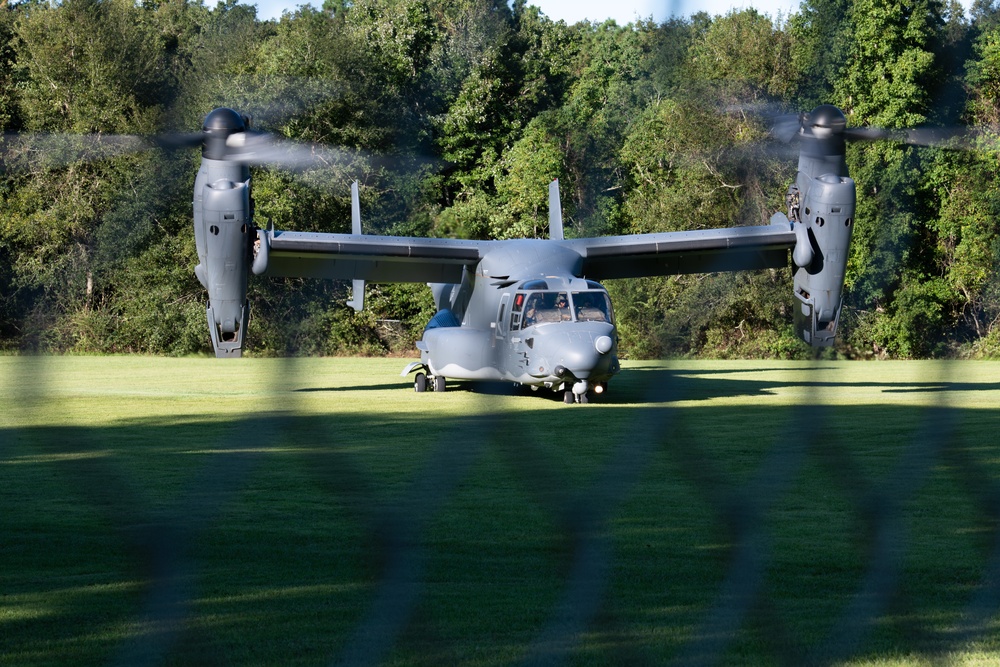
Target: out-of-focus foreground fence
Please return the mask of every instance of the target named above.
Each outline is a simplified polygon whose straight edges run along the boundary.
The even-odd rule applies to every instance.
[[[872,661],[984,663],[1000,659],[1000,477],[1000,363],[685,362],[629,364],[597,404],[569,406],[546,397],[455,385],[444,394],[416,394],[397,376],[400,360],[246,360],[13,357],[0,357],[0,664],[394,664],[837,664]]]

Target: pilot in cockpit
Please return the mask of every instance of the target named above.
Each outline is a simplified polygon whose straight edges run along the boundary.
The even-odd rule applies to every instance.
[[[565,293],[559,293],[556,299],[555,306],[559,314],[561,320],[566,321],[571,320],[572,318],[568,303],[567,297]]]

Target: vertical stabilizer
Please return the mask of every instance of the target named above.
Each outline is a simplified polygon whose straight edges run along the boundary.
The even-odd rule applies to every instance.
[[[549,237],[553,240],[564,240],[562,212],[559,189],[558,179],[554,179],[550,184],[549,189]]]
[[[351,185],[351,193],[352,205],[351,209],[352,213],[352,234],[358,235],[362,234],[359,197],[358,182],[354,181]]]
[[[351,185],[351,206],[352,234],[359,235],[363,234],[361,223],[358,182],[354,181]],[[357,312],[363,311],[364,303],[365,281],[356,279],[352,281],[352,298],[345,303],[350,306]]]

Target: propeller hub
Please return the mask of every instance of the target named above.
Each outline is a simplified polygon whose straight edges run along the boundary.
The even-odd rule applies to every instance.
[[[234,110],[229,108],[216,108],[206,116],[203,125],[203,131],[210,133],[222,133],[229,134],[235,132],[241,132],[246,130],[246,121],[245,117]]]
[[[216,160],[226,160],[228,155],[227,142],[231,135],[246,132],[248,120],[245,116],[230,108],[217,108],[210,112],[205,118],[203,125],[204,140],[202,152],[203,157]]]
[[[835,106],[826,104],[816,107],[813,111],[809,113],[805,123],[815,136],[820,138],[824,138],[833,134],[841,134],[847,126],[846,118],[841,110]]]

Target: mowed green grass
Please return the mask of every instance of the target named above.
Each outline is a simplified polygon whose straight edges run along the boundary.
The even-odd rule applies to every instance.
[[[809,661],[856,665],[995,664],[1000,658],[1000,532],[1000,362],[628,362],[605,396],[588,405],[565,406],[552,392],[518,393],[452,383],[445,394],[415,394],[400,359],[171,359],[132,357],[7,358],[0,363],[0,664],[506,665],[563,655],[567,664],[796,664]]]

